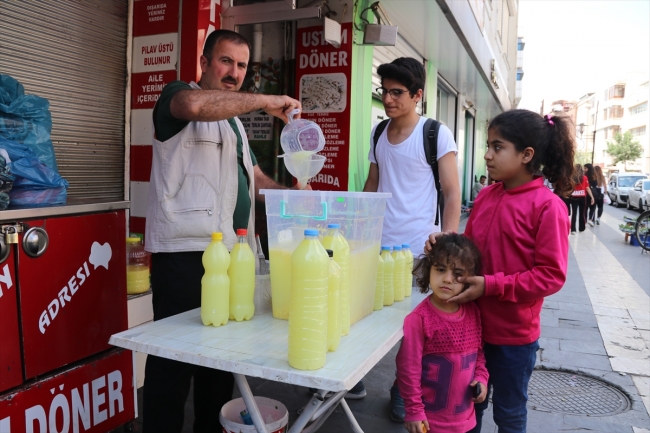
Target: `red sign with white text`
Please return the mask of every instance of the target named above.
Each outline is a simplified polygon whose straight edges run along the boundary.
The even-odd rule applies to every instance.
[[[0,263],[0,392],[16,386],[22,384],[22,369],[18,313],[17,292],[17,282],[14,264],[15,262],[14,249],[13,245],[6,245],[10,250],[10,254],[4,262]]]
[[[133,17],[133,35],[134,37],[177,32],[178,28],[179,0],[138,0],[134,2]]]
[[[135,418],[133,371],[133,355],[131,351],[114,349],[107,353],[90,359],[83,364],[22,387],[0,397],[0,432],[7,433],[46,432],[55,432],[70,433],[74,432],[101,433],[110,431]]]
[[[163,88],[169,82],[176,80],[178,73],[174,70],[148,73],[136,73],[132,74],[132,98],[131,109],[148,109],[153,108],[160,95]]]
[[[337,48],[324,41],[323,26],[317,26],[298,29],[297,38],[297,60],[296,89],[303,108],[303,118],[316,122],[321,128],[326,140],[326,147],[319,153],[328,158],[320,173],[310,180],[311,187],[315,190],[323,190],[346,191],[348,186],[348,178],[350,127],[350,97],[352,46],[352,23],[343,23],[342,28],[341,47]]]

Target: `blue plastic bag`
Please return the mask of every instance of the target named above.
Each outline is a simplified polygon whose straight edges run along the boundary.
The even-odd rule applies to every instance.
[[[50,137],[52,126],[51,114],[49,110],[49,100],[35,95],[25,95],[23,85],[10,76],[0,74],[0,136],[18,143],[24,144],[29,147],[43,164],[58,172],[53,146]]]
[[[49,167],[41,163],[32,150],[26,146],[0,137],[0,148],[5,149],[11,160],[7,165],[9,171],[15,178],[12,189],[8,192],[12,207],[16,206],[37,207],[61,204],[66,203],[68,182],[55,171]]]

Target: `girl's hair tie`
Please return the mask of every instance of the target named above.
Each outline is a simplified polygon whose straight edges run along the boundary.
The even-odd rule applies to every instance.
[[[552,119],[552,117],[549,113],[549,115],[545,115],[544,117],[551,126],[554,126],[554,123]]]

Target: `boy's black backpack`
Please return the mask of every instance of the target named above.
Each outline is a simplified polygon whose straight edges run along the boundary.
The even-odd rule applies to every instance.
[[[435,225],[439,225],[439,216],[441,205],[441,189],[438,172],[437,155],[437,139],[440,126],[440,122],[433,119],[427,119],[423,127],[423,140],[425,155],[426,159],[431,167],[433,172],[435,186],[437,194]],[[386,119],[379,123],[376,128],[373,138],[373,152],[375,157],[375,161],[377,161],[376,154],[376,147],[379,139],[390,119]]]

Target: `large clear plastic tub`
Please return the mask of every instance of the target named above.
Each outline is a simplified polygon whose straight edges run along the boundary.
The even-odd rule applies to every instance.
[[[265,195],[271,275],[271,288],[274,318],[288,319],[288,302],[291,284],[291,255],[303,238],[305,228],[318,229],[324,236],[328,224],[337,222],[351,249],[351,272],[350,297],[351,323],[355,323],[372,313],[378,262],[386,200],[392,197],[390,193],[284,190],[261,190],[260,193]]]

